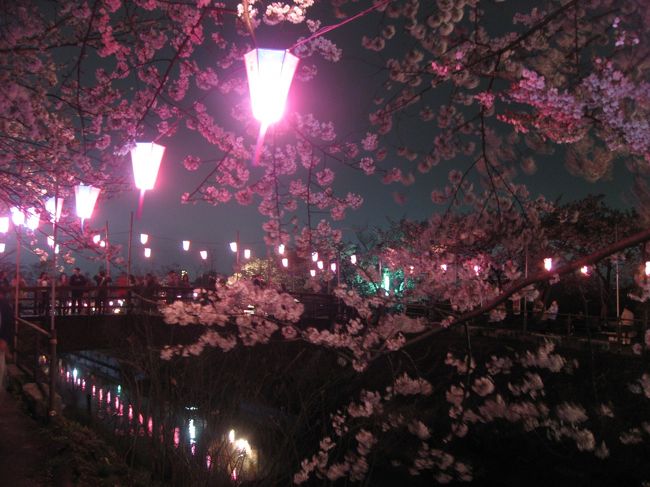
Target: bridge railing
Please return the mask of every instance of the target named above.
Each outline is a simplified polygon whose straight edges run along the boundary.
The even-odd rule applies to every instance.
[[[151,288],[117,286],[76,288],[68,286],[62,286],[55,289],[54,312],[59,316],[74,315],[104,315],[138,313],[157,314],[159,305],[170,304],[177,300],[190,301],[200,298],[194,287],[181,287],[159,286]],[[305,319],[320,321],[332,321],[341,315],[345,310],[339,299],[330,294],[302,293],[291,293],[296,300],[303,304],[305,310],[303,315]],[[19,316],[26,318],[48,316],[52,311],[51,288],[32,286],[20,288],[18,298]],[[8,290],[13,294],[15,290]]]

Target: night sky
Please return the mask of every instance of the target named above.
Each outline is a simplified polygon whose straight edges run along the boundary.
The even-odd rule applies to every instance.
[[[201,272],[212,269],[225,273],[232,269],[234,255],[227,246],[239,230],[242,246],[251,248],[254,256],[266,257],[261,226],[264,219],[258,212],[255,204],[243,208],[233,201],[216,207],[203,203],[184,205],[180,202],[182,192],[192,191],[210,169],[204,166],[198,172],[188,172],[182,165],[183,158],[189,154],[212,157],[211,150],[196,133],[180,130],[175,136],[159,141],[167,147],[155,189],[146,194],[141,220],[134,220],[133,255],[133,270],[137,272],[157,271],[170,266],[186,269],[192,277]],[[318,77],[309,83],[294,82],[290,96],[291,104],[288,109],[314,113],[319,119],[335,121],[339,135],[363,135],[369,128],[366,116],[372,105],[372,94],[382,80],[375,75],[380,61],[359,47],[360,30],[368,27],[374,20],[370,17],[332,33],[329,37],[344,48],[344,59],[338,64],[320,63]],[[455,160],[441,163],[427,174],[416,174],[417,182],[408,188],[398,184],[384,185],[377,176],[369,178],[349,169],[337,170],[335,186],[342,195],[349,190],[361,193],[365,200],[364,206],[356,212],[349,212],[347,218],[336,226],[345,230],[345,240],[355,241],[354,228],[386,227],[389,219],[425,219],[434,212],[446,208],[431,204],[430,190],[444,185],[450,168],[464,169],[468,161]],[[518,175],[518,182],[526,182],[534,195],[541,193],[551,199],[561,196],[565,202],[591,194],[607,194],[607,204],[619,207],[630,207],[632,203],[628,196],[631,179],[624,167],[615,167],[612,180],[589,183],[567,173],[560,152],[538,161],[538,172],[532,176]],[[138,193],[135,189],[120,196],[98,202],[90,225],[98,229],[108,222],[111,244],[123,244],[126,259],[130,212],[137,210]],[[153,257],[146,261],[139,240],[140,232],[149,233]],[[204,102],[215,110],[222,109],[223,97],[209,95]],[[416,146],[418,140],[427,141],[428,134],[415,126],[409,134]],[[78,265],[93,274],[101,264],[79,259]],[[8,254],[15,246],[15,240],[10,236],[6,239],[8,252],[2,260],[7,265],[15,258]],[[183,252],[180,245],[183,238],[193,241],[190,252]],[[396,191],[407,197],[404,204],[395,203],[393,196]],[[204,262],[199,258],[199,250],[208,250],[208,260]],[[131,179],[130,159],[125,158],[124,169]],[[37,257],[24,254],[24,263],[37,262]],[[68,201],[65,208],[71,208],[72,201]],[[41,236],[40,241],[42,247],[46,237]]]

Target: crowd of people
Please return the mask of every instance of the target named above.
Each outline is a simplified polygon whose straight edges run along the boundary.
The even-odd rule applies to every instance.
[[[218,276],[203,276],[194,283],[190,282],[189,274],[184,271],[179,273],[171,269],[162,279],[152,273],[141,275],[129,275],[121,271],[114,280],[105,270],[101,269],[92,277],[88,274],[82,273],[80,268],[75,267],[70,275],[63,272],[56,277],[54,306],[56,314],[104,314],[117,309],[127,311],[137,309],[146,311],[154,309],[161,301],[170,303],[177,299],[185,299],[191,297],[194,286],[214,288]],[[52,306],[52,275],[44,271],[31,283],[21,274],[17,284],[15,274],[10,280],[6,272],[0,270],[0,290],[11,296],[11,301],[15,301],[15,293],[18,288],[20,312],[29,314],[46,315],[50,313]]]

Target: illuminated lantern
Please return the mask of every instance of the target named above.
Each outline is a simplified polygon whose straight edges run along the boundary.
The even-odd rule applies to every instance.
[[[54,247],[54,237],[52,236],[47,236],[47,245],[50,247]]]
[[[0,243],[0,253],[4,253],[5,251],[5,243]]]
[[[317,262],[318,260],[318,252],[313,252],[311,256],[313,262]]]
[[[546,271],[551,271],[553,266],[552,258],[544,258],[544,267]]]
[[[580,269],[581,274],[585,275],[585,276],[589,275],[589,267],[587,266],[582,266]]]
[[[232,252],[237,252],[237,242],[230,242],[230,248]]]
[[[98,197],[101,189],[90,186],[80,184],[75,187],[75,192],[76,212],[81,221],[82,230],[84,221],[91,218]]]
[[[440,267],[443,272],[446,272],[448,268],[447,264],[441,264]]]
[[[263,127],[267,127],[281,119],[284,112],[287,97],[292,80],[299,61],[297,57],[285,50],[253,49],[244,56],[249,86],[253,116],[260,121]]]
[[[140,191],[140,196],[137,216],[140,217],[145,192],[154,188],[161,162],[165,149],[165,147],[152,142],[148,143],[136,143],[135,147],[131,150],[131,156],[135,185]]]
[[[98,234],[94,235],[93,234],[92,240],[94,244],[99,244],[101,240],[101,236]]]
[[[144,248],[144,257],[146,258],[150,258],[151,256],[151,248]]]
[[[317,266],[319,270],[322,270],[323,268],[323,261],[319,261],[321,260],[317,261]]]
[[[332,272],[336,272],[337,266],[338,265],[334,262],[330,264],[330,268]]]
[[[60,248],[59,244],[56,244],[54,252],[56,253],[54,254],[59,254]]]
[[[355,256],[354,254],[350,256],[350,260],[353,265],[356,265],[357,261],[357,259],[356,254]]]
[[[316,271],[313,269],[311,269],[310,272],[311,277],[315,277],[316,275]]]
[[[278,254],[283,255],[285,251],[285,246],[284,244],[280,244],[278,247]]]
[[[40,214],[36,212],[35,208],[29,208],[25,214],[26,218],[24,225],[29,229],[33,231],[37,229],[39,225],[40,221]]]
[[[182,241],[182,247],[184,251],[189,251],[190,246],[190,242],[189,240],[186,240]]]
[[[9,217],[0,217],[0,233],[4,234],[8,232],[9,228]]]
[[[281,262],[282,262],[282,266],[286,268],[288,267],[288,258],[283,258]]]
[[[102,240],[99,242],[99,246],[102,248],[105,248],[106,246],[106,241]]]
[[[19,209],[15,207],[12,207],[10,211],[11,211],[11,216],[12,222],[16,227],[21,226],[25,223],[25,216],[24,212]]]
[[[142,233],[140,235],[140,240],[142,245],[144,245],[148,242],[148,238],[149,238],[148,234]]]
[[[474,264],[473,269],[476,275],[479,275],[480,270],[480,266],[476,265],[475,266]]]
[[[63,205],[64,201],[63,198],[50,197],[46,201],[45,208],[50,217],[50,222],[58,222],[60,219]]]
[[[244,258],[246,259],[250,259],[251,255],[251,250],[249,249],[244,249]]]
[[[646,261],[645,264],[645,274],[646,276],[650,276],[650,261]]]
[[[206,250],[201,250],[200,252],[200,256],[202,260],[207,260],[208,254]]]

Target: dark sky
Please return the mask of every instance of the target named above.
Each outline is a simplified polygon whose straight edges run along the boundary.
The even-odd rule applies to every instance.
[[[239,230],[242,247],[250,247],[256,256],[267,256],[260,227],[264,219],[254,205],[244,208],[233,202],[215,207],[204,203],[185,205],[180,203],[181,193],[193,190],[210,168],[204,168],[191,174],[182,165],[183,158],[190,153],[209,157],[211,149],[201,142],[195,133],[181,132],[172,139],[160,141],[167,146],[155,190],[146,193],[141,219],[134,222],[133,255],[133,269],[140,272],[175,266],[188,270],[191,276],[211,268],[224,272],[231,271],[234,257],[227,246]],[[320,63],[318,78],[307,84],[294,82],[291,93],[292,109],[305,113],[312,112],[322,120],[333,120],[339,128],[338,133],[363,135],[367,128],[367,116],[373,93],[379,82],[375,76],[377,59],[373,60],[369,53],[358,48],[360,34],[354,31],[365,27],[363,23],[344,27],[350,31],[336,31],[329,37],[343,47],[346,57],[338,64]],[[426,175],[418,175],[418,180],[413,186],[406,187],[396,184],[385,186],[376,178],[370,178],[349,170],[338,171],[335,186],[344,194],[349,190],[361,193],[366,200],[362,209],[348,214],[348,218],[338,226],[346,231],[347,240],[354,240],[354,227],[386,226],[388,219],[397,220],[404,217],[421,220],[441,209],[430,201],[430,190],[444,186],[448,171],[453,168],[465,168],[462,161],[443,162]],[[624,168],[615,167],[613,181],[590,183],[568,174],[559,155],[538,162],[538,171],[534,176],[519,175],[519,182],[529,183],[532,194],[542,193],[553,199],[562,195],[566,202],[591,194],[606,193],[608,203],[615,206],[631,206],[626,196],[629,179]],[[123,245],[126,259],[130,212],[137,210],[138,192],[134,189],[121,196],[98,202],[91,224],[98,229],[108,220],[110,242]],[[140,232],[149,233],[153,258],[145,260],[139,238]],[[214,110],[222,109],[223,98],[208,96],[205,102]],[[80,259],[79,264],[90,272],[95,272],[101,263]],[[407,197],[405,204],[397,204],[392,197],[393,192],[400,192]],[[182,239],[192,240],[192,249],[187,253],[181,250]],[[416,127],[414,137],[425,141],[429,135]],[[203,248],[209,252],[209,259],[204,263],[198,255]],[[7,237],[8,251],[15,247],[12,237]],[[35,262],[36,258],[24,254],[24,262]],[[124,170],[130,174],[130,161],[125,160]],[[14,257],[8,256],[3,259],[5,263]],[[72,202],[68,201],[65,206],[70,209]]]

